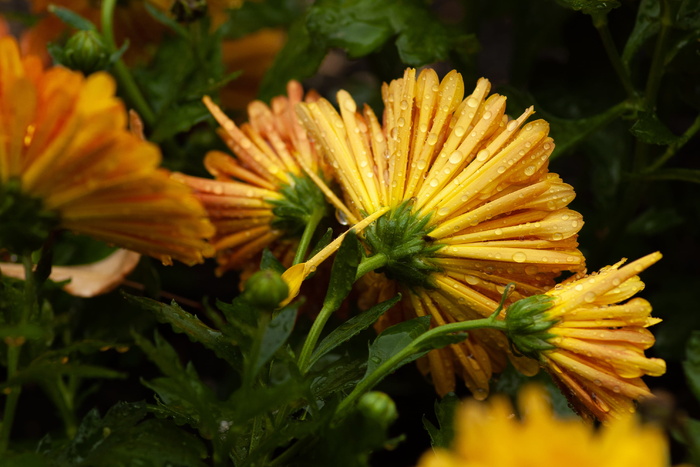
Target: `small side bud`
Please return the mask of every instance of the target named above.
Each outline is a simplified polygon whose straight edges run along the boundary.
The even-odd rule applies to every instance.
[[[361,397],[358,403],[358,408],[361,413],[367,417],[375,421],[385,429],[389,426],[398,418],[398,413],[394,401],[385,393],[376,391],[372,391],[365,394]]]
[[[275,309],[288,295],[289,289],[285,281],[283,280],[281,275],[271,270],[263,270],[257,272],[250,277],[246,283],[243,295],[246,300],[252,304],[267,309]]]
[[[110,54],[102,37],[97,31],[91,30],[82,30],[75,33],[67,42],[60,57],[56,57],[61,64],[69,68],[88,74],[105,69],[110,64]]]
[[[548,331],[557,321],[550,318],[546,313],[552,306],[553,298],[547,295],[535,295],[518,301],[508,307],[505,318],[507,329],[506,333],[516,349],[522,353],[533,358],[537,358],[540,351],[555,348],[547,340],[553,336]]]

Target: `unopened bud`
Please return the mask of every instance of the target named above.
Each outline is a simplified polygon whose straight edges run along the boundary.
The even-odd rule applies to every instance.
[[[394,401],[385,393],[376,391],[372,391],[365,394],[361,397],[358,403],[358,408],[361,413],[367,417],[375,421],[385,428],[387,427],[397,419],[398,413]]]
[[[60,61],[63,66],[89,74],[104,69],[109,65],[110,59],[110,54],[101,36],[97,31],[91,30],[81,30],[76,33],[67,41]]]
[[[288,295],[289,289],[286,283],[279,274],[271,270],[263,270],[255,273],[246,282],[243,294],[246,300],[251,303],[262,308],[273,309],[277,307]]]

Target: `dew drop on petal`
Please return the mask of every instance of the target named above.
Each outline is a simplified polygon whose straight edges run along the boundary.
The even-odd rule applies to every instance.
[[[497,172],[500,174],[502,174],[506,171],[506,167],[504,166],[500,166],[497,168]]]
[[[517,252],[513,254],[512,259],[514,261],[518,263],[522,263],[526,261],[527,260],[527,256],[525,253],[521,252]]]
[[[434,133],[430,133],[427,138],[426,143],[427,141],[427,144],[432,146],[436,144],[438,139],[438,136]]]
[[[593,292],[587,292],[584,296],[583,298],[586,303],[592,303],[596,298],[596,294]]]
[[[506,129],[508,132],[512,132],[517,128],[518,124],[519,123],[515,120],[512,120],[507,124]]]
[[[408,102],[406,100],[402,100],[400,103],[400,107],[402,110],[406,110],[408,107]]]
[[[433,187],[433,188],[438,186],[439,184],[439,182],[437,178],[433,178],[430,182],[430,186]]]
[[[467,99],[467,105],[472,108],[476,108],[477,107],[479,103],[478,99],[472,96]]]
[[[463,157],[463,153],[460,151],[456,151],[449,157],[449,162],[453,164],[457,164],[462,161]]]
[[[483,119],[486,120],[488,120],[492,118],[492,112],[488,111],[486,111],[483,115]]]
[[[531,176],[535,173],[536,169],[536,167],[534,166],[529,166],[525,168],[524,173],[527,176]]]
[[[417,161],[416,166],[419,170],[423,170],[427,166],[427,162],[425,159],[421,159]]]
[[[458,137],[462,137],[466,132],[466,130],[465,128],[461,126],[457,126],[454,130],[454,134]]]
[[[476,160],[479,161],[483,161],[487,160],[490,155],[490,153],[488,150],[484,149],[477,153]]]

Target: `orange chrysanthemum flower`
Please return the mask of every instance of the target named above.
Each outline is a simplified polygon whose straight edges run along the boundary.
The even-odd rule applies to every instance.
[[[498,396],[486,402],[467,401],[456,413],[456,433],[452,449],[435,449],[424,454],[417,467],[482,467],[487,466],[510,467],[528,466],[551,467],[559,466],[584,467],[592,466],[611,467],[635,467],[640,466],[659,467],[668,466],[668,443],[663,431],[651,425],[642,425],[630,414],[599,429],[576,418],[558,418],[553,413],[545,391],[539,387],[527,386],[520,392],[518,406],[521,419],[517,418],[509,401],[502,396]]]
[[[317,223],[326,210],[324,195],[304,175],[303,167],[311,173],[323,172],[325,165],[321,163],[314,147],[309,141],[294,112],[294,106],[305,98],[301,84],[293,81],[288,84],[288,97],[282,96],[273,99],[270,107],[260,101],[253,101],[248,108],[249,122],[237,127],[208,97],[203,100],[221,127],[219,133],[237,158],[219,151],[210,151],[205,158],[205,165],[215,180],[175,174],[178,179],[192,187],[205,207],[217,230],[213,240],[219,265],[218,274],[233,269],[242,269],[263,249],[287,238],[298,239],[307,223],[312,220]],[[307,101],[317,98],[314,93],[305,96]]]
[[[543,119],[527,123],[532,107],[514,121],[505,116],[505,96],[489,95],[490,85],[486,79],[479,80],[473,93],[465,98],[462,76],[453,70],[441,82],[434,70],[426,69],[417,78],[415,70],[407,69],[403,77],[383,86],[384,113],[382,126],[369,106],[361,114],[348,92],[338,92],[339,114],[327,100],[299,105],[301,119],[334,168],[347,204],[341,210],[352,224],[386,207],[392,210],[363,232],[368,252],[382,268],[364,277],[365,299],[382,300],[401,290],[406,298],[401,306],[385,314],[378,323],[379,330],[410,317],[432,315],[434,325],[485,317],[496,309],[506,284],[516,282],[516,291],[511,300],[546,291],[562,271],[582,269],[584,258],[577,248],[577,233],[583,224],[580,214],[565,208],[575,195],[572,188],[546,168],[555,143],[548,136],[549,125]],[[486,398],[492,373],[504,370],[508,357],[527,375],[537,371],[536,366],[526,358],[509,355],[506,336],[495,330],[470,331],[468,340],[433,352],[428,356],[429,370],[438,393],[445,394],[455,388],[455,374],[460,374],[477,398]]]
[[[590,275],[565,281],[541,296],[531,297],[508,308],[506,321],[512,341],[521,351],[539,359],[567,395],[574,406],[584,415],[592,415],[603,421],[621,417],[635,410],[634,401],[652,396],[642,379],[642,375],[661,376],[666,370],[665,362],[657,358],[647,358],[643,352],[655,343],[654,335],[646,328],[661,321],[650,316],[652,309],[648,301],[641,298],[628,299],[644,288],[644,284],[637,275],[662,257],[658,252],[646,256],[623,267],[624,260]]]
[[[11,37],[0,38],[0,188],[3,198],[0,213],[5,240],[11,238],[25,245],[22,249],[30,249],[42,241],[41,232],[58,227],[89,235],[107,242],[159,258],[169,264],[172,258],[191,264],[200,262],[212,249],[204,239],[214,234],[203,208],[187,187],[172,180],[166,171],[157,169],[161,158],[158,148],[126,130],[127,116],[123,103],[114,96],[115,84],[109,74],[97,73],[88,77],[61,67],[44,69],[38,57],[21,58],[16,41]]]

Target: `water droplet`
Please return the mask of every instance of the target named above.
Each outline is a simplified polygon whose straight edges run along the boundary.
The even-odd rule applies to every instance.
[[[398,128],[394,127],[393,127],[390,132],[390,135],[392,139],[397,139],[398,135]]]
[[[519,123],[515,120],[512,120],[507,124],[506,129],[508,132],[512,132],[517,128],[518,124]]]
[[[366,173],[367,178],[373,178],[374,174],[372,171],[370,171]]]
[[[461,126],[457,126],[454,130],[454,134],[458,137],[462,137],[466,132],[466,130],[465,128]]]
[[[362,168],[367,167],[368,163],[366,160],[362,160],[361,162],[360,160],[359,166]]]
[[[587,292],[584,296],[583,298],[586,303],[592,303],[596,298],[596,294],[593,292]]]
[[[476,160],[479,161],[483,161],[487,160],[490,156],[490,152],[488,150],[484,149],[477,153]]]
[[[602,386],[602,384],[601,380],[597,379],[595,379],[594,382],[597,386]]]
[[[527,260],[527,256],[525,253],[521,252],[517,252],[513,254],[512,259],[514,261],[518,263],[522,263],[526,261]]]
[[[400,107],[402,110],[406,110],[408,107],[408,102],[406,100],[402,100],[400,103]]]
[[[402,117],[400,117],[397,121],[397,125],[400,127],[404,127],[405,123],[405,119]]]
[[[479,104],[479,102],[477,98],[473,97],[469,97],[467,100],[467,106],[471,107],[472,108],[476,108]]]
[[[494,230],[494,234],[498,236],[502,235],[503,233],[502,229],[498,228]]]
[[[426,133],[428,131],[428,127],[427,124],[423,123],[419,125],[419,131],[422,133]]]
[[[577,284],[574,288],[575,290],[580,292],[581,291],[583,290],[583,285],[581,284]]]
[[[552,240],[558,241],[563,239],[563,234],[562,234],[558,232],[554,233],[552,237],[554,239]]]
[[[349,221],[347,217],[344,212],[338,209],[336,209],[335,216],[339,224],[345,226],[349,224]]]
[[[500,166],[497,168],[497,172],[500,174],[502,174],[506,171],[506,167],[504,166]]]
[[[439,182],[437,178],[433,178],[430,182],[430,186],[433,187],[437,187],[439,184]]]
[[[421,159],[417,161],[416,166],[419,170],[423,170],[427,166],[427,162],[425,159]]]
[[[430,133],[427,138],[426,143],[427,141],[427,144],[432,146],[436,144],[438,139],[438,136],[434,133]]]
[[[490,111],[486,111],[483,115],[483,118],[484,120],[488,120],[492,118],[492,113]]]
[[[617,287],[618,286],[621,284],[621,279],[617,277],[614,277],[612,280],[612,282],[613,286]]]
[[[571,222],[571,226],[574,228],[577,228],[578,226],[578,221],[575,220]]]
[[[525,168],[524,173],[527,176],[531,176],[535,173],[536,169],[536,167],[534,166],[529,166]]]
[[[446,216],[449,212],[449,209],[447,208],[442,208],[438,210],[438,215],[442,216]]]
[[[457,164],[462,161],[463,157],[463,153],[460,151],[456,151],[449,157],[449,162],[453,164]]]

